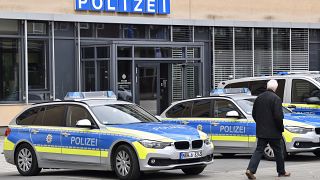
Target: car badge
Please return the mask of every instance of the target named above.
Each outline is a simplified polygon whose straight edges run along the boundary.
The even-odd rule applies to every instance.
[[[47,144],[51,144],[52,142],[53,137],[52,136],[51,134],[48,134],[46,138],[46,140]]]
[[[198,130],[202,131],[203,130],[203,126],[199,124],[197,127]]]

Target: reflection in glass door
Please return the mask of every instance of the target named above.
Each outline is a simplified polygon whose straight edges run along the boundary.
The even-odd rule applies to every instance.
[[[159,81],[158,75],[159,71],[159,66],[153,65],[142,65],[137,67],[138,84],[137,99],[138,104],[141,106],[146,110],[151,113],[155,115],[159,113],[158,106],[158,97],[159,91],[158,87]]]

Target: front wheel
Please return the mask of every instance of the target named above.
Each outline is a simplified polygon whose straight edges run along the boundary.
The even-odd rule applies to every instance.
[[[265,147],[264,152],[264,158],[269,161],[275,161],[275,155],[273,150],[269,144]],[[286,151],[286,149],[284,145],[284,142],[282,142],[283,148],[282,147],[283,151],[283,156],[285,160],[287,156],[288,155]]]
[[[201,167],[197,167],[185,168],[181,170],[187,175],[197,175],[201,173],[202,173],[206,166],[199,166]]]
[[[15,162],[17,169],[21,175],[26,176],[31,176],[38,175],[42,169],[38,167],[38,165],[36,155],[32,147],[28,144],[22,144],[17,150],[15,154]]]
[[[140,171],[138,159],[135,152],[132,148],[127,145],[120,145],[116,150],[114,155],[112,164],[115,172],[120,180],[135,180],[140,178]]]

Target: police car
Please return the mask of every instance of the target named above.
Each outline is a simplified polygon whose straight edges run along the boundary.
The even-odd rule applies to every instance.
[[[59,101],[36,104],[19,114],[10,124],[5,133],[4,148],[4,153],[6,161],[16,166],[20,174],[25,176],[36,175],[44,168],[60,168],[102,170],[115,171],[119,179],[139,179],[140,171],[154,171],[172,169],[181,169],[186,174],[200,174],[208,164],[213,163],[213,145],[206,134],[194,128],[187,126],[162,124],[159,120],[135,104],[119,101],[113,98],[113,94],[109,92],[95,92],[91,93],[68,93],[64,101]]]
[[[258,95],[266,90],[266,85],[269,80],[274,79],[278,80],[278,88],[276,94],[282,99],[284,103],[283,105],[293,110],[294,112],[305,113],[320,115],[320,72],[316,71],[305,71],[303,72],[280,72],[274,76],[250,77],[238,79],[223,81],[219,83],[218,88],[249,88],[253,95]]]
[[[215,153],[220,153],[225,156],[233,156],[234,154],[245,153],[253,153],[256,146],[256,125],[251,114],[254,101],[257,96],[252,96],[248,90],[239,89],[238,93],[234,94],[236,90],[228,89],[220,90],[215,91],[218,93],[210,97],[207,97],[192,99],[176,102],[164,111],[161,115],[163,121],[172,124],[182,124],[197,128],[208,134],[215,145]],[[307,114],[298,114],[292,113],[287,109],[283,107],[285,131],[283,134],[283,142],[285,143],[284,154],[288,153],[293,154],[303,152],[313,152],[316,156],[320,157],[320,117],[318,116]],[[274,155],[273,151],[268,145],[264,151],[265,158],[269,160],[274,160]]]

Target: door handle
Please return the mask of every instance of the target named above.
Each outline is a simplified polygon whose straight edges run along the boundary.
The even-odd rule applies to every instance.
[[[217,126],[221,124],[217,122],[216,122],[212,122],[211,125],[213,126]]]
[[[64,132],[60,134],[63,135],[65,137],[71,136],[70,135],[70,134],[66,132]]]
[[[190,123],[187,121],[182,121],[183,126],[184,125],[188,125]]]
[[[36,134],[39,133],[39,130],[33,129],[31,131],[32,134]]]

